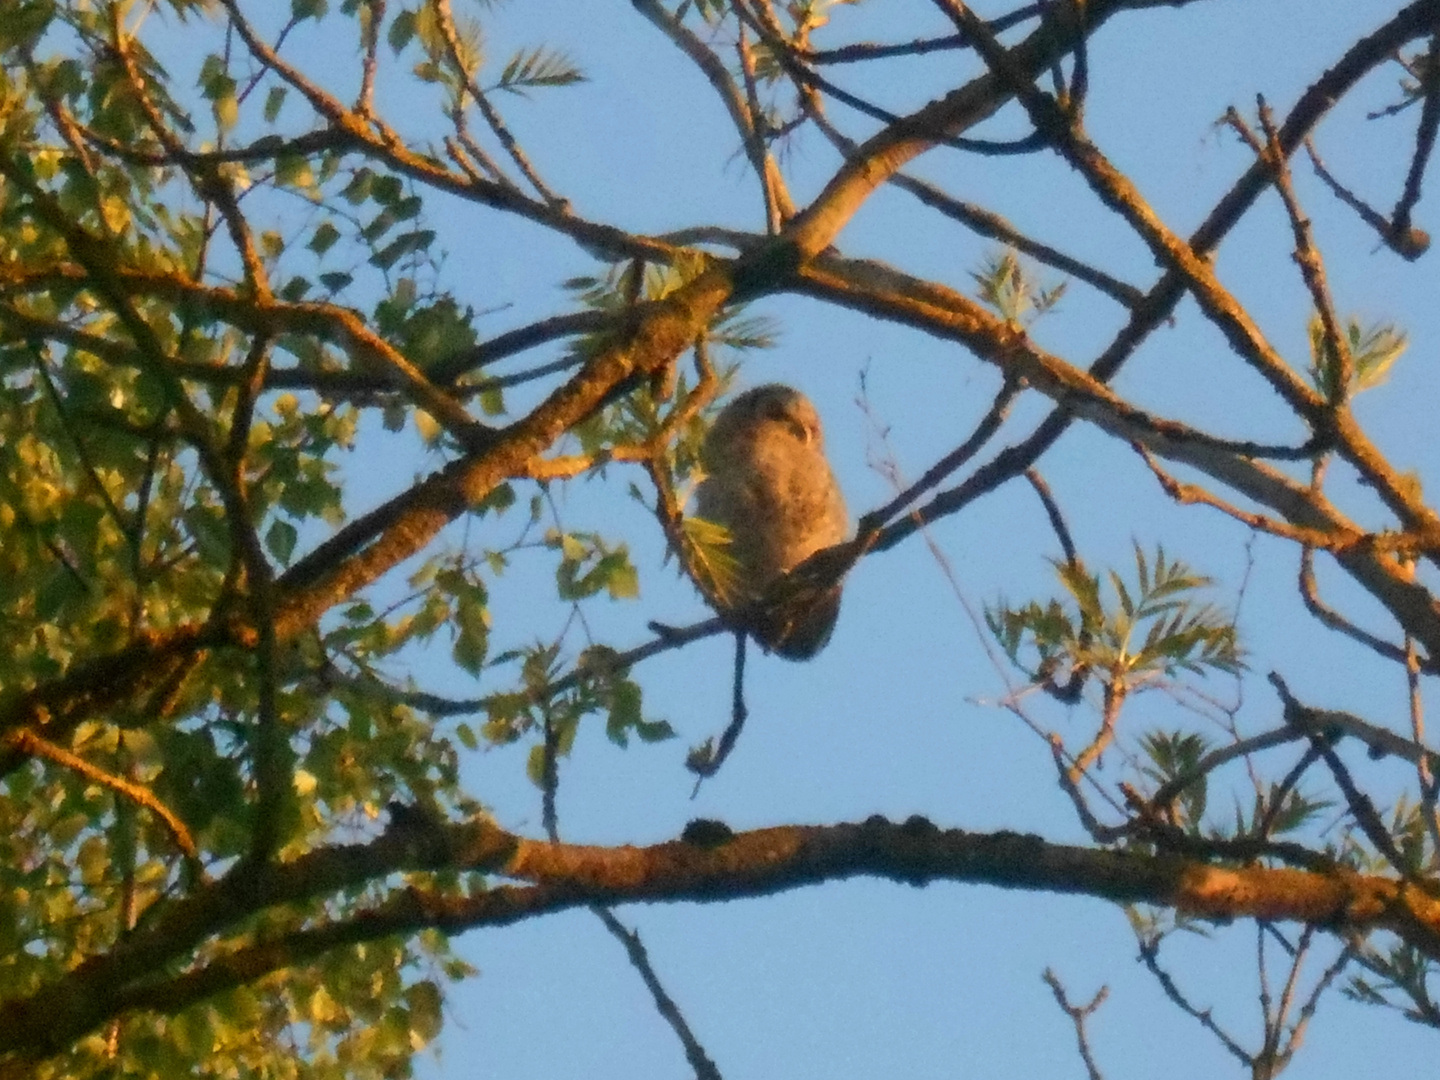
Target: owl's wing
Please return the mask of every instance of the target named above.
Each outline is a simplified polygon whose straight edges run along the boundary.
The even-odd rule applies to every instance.
[[[766,649],[788,660],[807,660],[815,656],[828,644],[838,617],[842,596],[841,586],[836,584],[824,589],[813,589],[787,597],[776,603],[760,602],[753,617],[746,620],[749,633]]]

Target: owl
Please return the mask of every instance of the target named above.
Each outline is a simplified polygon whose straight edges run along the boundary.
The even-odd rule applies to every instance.
[[[697,491],[697,516],[724,527],[729,535],[728,556],[733,562],[733,574],[726,573],[720,603],[741,629],[784,658],[800,661],[814,656],[827,643],[840,609],[840,585],[828,582],[821,587],[785,587],[766,597],[769,587],[813,553],[844,541],[850,531],[846,506],[824,452],[820,420],[812,403],[796,389],[780,384],[766,384],[743,393],[719,413],[700,453],[705,476]]]

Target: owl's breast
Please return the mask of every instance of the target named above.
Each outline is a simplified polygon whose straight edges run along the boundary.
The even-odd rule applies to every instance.
[[[697,491],[697,514],[725,526],[732,536],[730,552],[739,565],[746,593],[756,597],[773,580],[816,551],[842,541],[848,534],[848,515],[838,485],[823,455],[790,439],[759,440],[752,445],[748,454],[732,455],[713,463],[713,470]]]

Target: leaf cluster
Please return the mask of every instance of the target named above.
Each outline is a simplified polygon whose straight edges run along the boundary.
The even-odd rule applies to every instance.
[[[1037,685],[1052,683],[1068,672],[1081,676],[1095,675],[1107,685],[1128,694],[1164,678],[1218,671],[1235,674],[1244,664],[1233,619],[1219,609],[1194,597],[1212,583],[1178,560],[1168,560],[1161,546],[1150,560],[1137,543],[1134,549],[1134,576],[1130,583],[1115,571],[1092,575],[1078,562],[1055,561],[1055,569],[1066,595],[1013,608],[1003,603],[986,609],[986,623],[1009,659]]]

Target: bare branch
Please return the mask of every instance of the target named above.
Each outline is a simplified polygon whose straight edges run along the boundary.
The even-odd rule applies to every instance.
[[[1179,988],[1170,975],[1158,963],[1159,939],[1152,941],[1141,940],[1139,954],[1141,960],[1157,981],[1168,998],[1182,1011],[1196,1020],[1219,1041],[1222,1046],[1246,1068],[1251,1068],[1255,1059],[1216,1023],[1209,1008],[1201,1009],[1194,1006]]]
[[[1047,967],[1041,976],[1051,989],[1059,1007],[1071,1020],[1075,1029],[1078,1050],[1085,1065],[1090,1080],[1103,1080],[1103,1075],[1098,1068],[1091,1051],[1085,1026],[1087,1020],[1107,999],[1109,991],[1108,986],[1102,986],[1087,1005],[1080,1006],[1072,1005],[1061,982],[1053,970]]]
[[[638,933],[628,929],[606,908],[596,907],[594,911],[609,932],[624,948],[631,964],[635,968],[651,995],[657,1011],[675,1033],[680,1042],[697,1080],[722,1080],[721,1074],[696,1037],[676,1004],[660,982]]]
[[[1440,32],[1431,37],[1428,52],[1423,62],[1424,82],[1422,86],[1423,102],[1416,132],[1414,150],[1402,193],[1391,215],[1392,233],[1397,236],[1409,236],[1413,234],[1411,219],[1413,210],[1420,200],[1424,175],[1430,159],[1440,125]]]
[[[1307,138],[1304,144],[1316,174],[1339,200],[1353,210],[1367,224],[1376,231],[1382,242],[1408,261],[1415,261],[1429,249],[1430,237],[1425,231],[1408,225],[1402,230],[1371,207],[1337,180],[1327,169],[1315,148],[1312,140]]]

